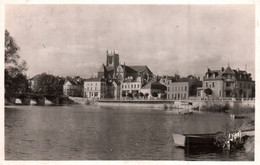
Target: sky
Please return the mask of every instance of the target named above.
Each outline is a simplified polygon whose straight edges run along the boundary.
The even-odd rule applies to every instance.
[[[19,54],[28,64],[28,68],[27,75],[30,77],[43,72],[61,76],[79,76],[87,78],[96,73],[102,64],[106,62],[106,50],[114,50],[119,54],[120,62],[129,65],[147,65],[155,75],[174,75],[177,71],[181,76],[196,75],[203,76],[208,68],[215,70],[229,65],[234,69],[245,70],[245,65],[248,72],[252,74],[253,80],[255,76],[255,28],[254,5],[89,5],[6,5],[5,12],[5,27],[10,33],[20,47]]]

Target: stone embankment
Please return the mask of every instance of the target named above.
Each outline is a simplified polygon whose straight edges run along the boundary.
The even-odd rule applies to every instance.
[[[87,104],[87,100],[88,101],[86,98],[78,97],[70,97],[68,98],[74,102],[74,103],[79,104]]]

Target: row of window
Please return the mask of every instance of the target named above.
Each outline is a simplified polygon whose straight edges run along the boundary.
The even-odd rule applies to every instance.
[[[176,91],[176,92],[179,91],[177,92],[182,91],[187,91],[187,86],[176,86],[174,87],[170,88],[172,87],[167,87],[167,91]],[[171,89],[172,89],[173,90],[171,90]]]
[[[99,84],[97,83],[85,83],[87,87],[88,86],[92,86],[93,85],[97,86]],[[105,86],[106,84],[105,83],[101,83],[101,86]]]
[[[69,90],[72,89],[82,89],[82,88],[78,86],[74,86],[66,87],[66,85],[63,89]]]
[[[241,82],[240,84],[240,88],[244,88],[242,87],[250,89],[250,84],[248,84],[244,83],[244,86]]]
[[[250,84],[243,83],[245,84],[240,83],[240,88],[244,88],[242,87],[250,89]],[[210,83],[206,82],[206,87],[211,87],[209,88],[213,87],[214,89],[215,85],[214,82]],[[232,83],[230,82],[226,82],[226,87],[228,87],[232,86]]]
[[[90,91],[95,90],[95,91],[100,89],[96,88],[98,87],[87,87],[86,86],[85,91]],[[101,87],[101,91],[104,91],[105,89],[105,87]]]
[[[122,84],[122,89],[127,88],[138,88],[139,89],[140,88],[140,84]]]
[[[206,87],[211,87],[209,88],[213,87],[214,89],[215,85],[214,82],[208,84],[208,82],[206,82]]]
[[[171,99],[186,99],[187,98],[186,95],[187,97],[186,93],[182,94],[183,93],[179,94],[181,93],[176,94],[178,93],[174,94],[171,94],[173,95],[168,94],[168,98],[169,100],[171,95]]]

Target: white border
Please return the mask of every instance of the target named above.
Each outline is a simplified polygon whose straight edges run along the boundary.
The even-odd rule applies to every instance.
[[[259,24],[260,26],[259,17],[260,13],[259,12],[260,5],[259,0],[41,0],[14,0],[10,1],[6,0],[0,0],[0,31],[2,35],[0,35],[0,56],[1,54],[0,63],[0,73],[1,71],[0,77],[1,81],[0,90],[0,105],[1,109],[0,114],[0,124],[1,122],[0,131],[0,154],[1,160],[0,164],[57,164],[106,164],[110,165],[119,164],[142,164],[146,165],[155,164],[161,163],[169,165],[174,163],[181,164],[235,164],[259,164],[260,160],[259,156],[259,133],[256,134],[255,157],[255,161],[251,162],[243,161],[244,162],[236,161],[232,162],[222,161],[216,161],[218,162],[210,161],[204,161],[202,162],[198,161],[194,162],[184,161],[5,161],[4,158],[4,95],[4,57],[2,57],[4,54],[4,37],[4,32],[5,28],[4,23],[4,5],[7,4],[201,4],[199,5],[206,4],[255,4],[256,15],[255,20],[256,30],[255,37],[256,35],[255,48],[255,64],[256,70],[255,74],[256,88],[256,130],[260,130],[259,127],[259,111],[258,113],[259,105],[259,95],[258,91],[259,87],[259,83],[260,76],[256,73],[260,73],[260,62],[259,55],[260,35]]]

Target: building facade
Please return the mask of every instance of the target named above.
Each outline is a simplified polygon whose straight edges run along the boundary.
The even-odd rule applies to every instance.
[[[189,82],[187,81],[178,81],[174,82],[171,82],[171,83],[167,85],[167,99],[172,100],[185,100],[189,98]]]
[[[98,98],[96,99],[104,98],[108,97],[107,94],[108,93],[107,84],[105,80],[106,79],[98,78],[89,78],[84,81],[84,97],[89,98]]]
[[[223,67],[219,70],[212,70],[208,69],[204,76],[202,89],[198,89],[201,91],[200,94],[201,97],[205,97],[205,96],[209,95],[213,97],[233,97],[246,98],[255,97],[253,96],[254,90],[254,81],[252,81],[251,74],[246,72],[238,69],[236,71],[229,66],[226,68]],[[209,92],[210,93],[205,93],[206,88]]]
[[[121,86],[121,96],[123,92],[124,93],[127,94],[129,93],[136,94],[140,93],[140,91],[142,87],[142,82],[140,81],[122,81]]]
[[[83,95],[83,83],[79,81],[67,80],[66,80],[63,86],[63,94],[66,96],[78,97],[82,97]]]

